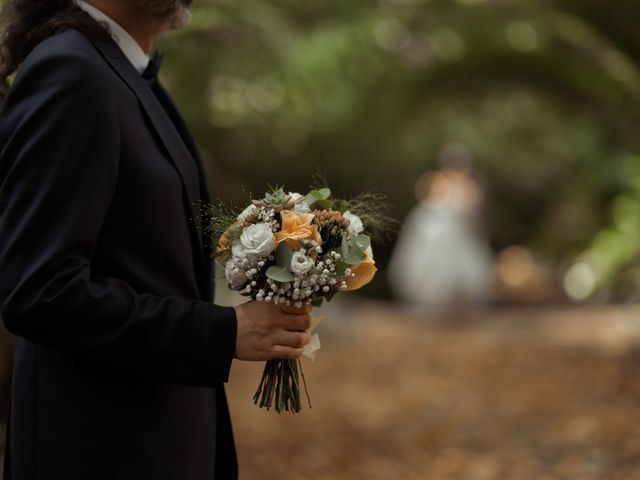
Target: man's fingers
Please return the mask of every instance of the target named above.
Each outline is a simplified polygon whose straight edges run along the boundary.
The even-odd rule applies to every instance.
[[[282,346],[297,348],[301,348],[308,344],[310,340],[310,335],[305,332],[280,332],[274,339],[274,344]]]
[[[283,329],[290,331],[305,331],[309,329],[312,323],[310,315],[306,314],[300,315],[283,315],[283,323],[282,325]]]
[[[303,354],[304,348],[294,348],[278,345],[271,347],[270,353],[271,359],[295,359],[300,358]]]

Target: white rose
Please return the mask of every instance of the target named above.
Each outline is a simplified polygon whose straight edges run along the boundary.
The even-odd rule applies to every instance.
[[[348,231],[353,234],[357,235],[363,232],[364,228],[362,220],[358,216],[353,214],[349,211],[347,211],[343,214],[343,218],[348,219],[349,223]]]
[[[258,223],[245,228],[242,233],[240,240],[246,254],[251,255],[256,255],[262,257],[267,257],[276,249],[276,240],[270,224],[262,223]]]
[[[245,271],[237,266],[233,260],[228,260],[225,266],[225,275],[229,283],[233,289],[237,289],[243,286],[248,280],[247,276]]]
[[[289,196],[291,197],[291,201],[297,202],[293,208],[294,212],[303,214],[307,214],[311,212],[310,208],[306,201],[302,201],[298,202],[299,200],[305,198],[301,194],[294,192],[289,192]]]
[[[254,205],[249,205],[238,217],[238,221],[243,222],[244,222],[247,217],[256,213],[257,207]]]
[[[313,259],[298,251],[293,254],[290,267],[292,272],[298,275],[303,275],[310,271],[314,264]]]

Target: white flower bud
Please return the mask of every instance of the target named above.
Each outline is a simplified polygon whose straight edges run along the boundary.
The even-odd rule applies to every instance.
[[[296,192],[288,192],[289,196],[291,197],[291,201],[296,202],[295,206],[293,207],[293,211],[297,213],[306,214],[312,213],[308,204],[308,203],[304,201],[304,197],[300,194]]]
[[[308,273],[314,265],[313,259],[305,255],[302,249],[301,251],[295,252],[292,257],[290,266],[291,270],[294,274],[301,275]]]
[[[364,228],[362,220],[358,216],[353,214],[349,211],[347,211],[343,214],[343,218],[348,219],[349,223],[348,231],[353,235],[357,235],[363,232]]]

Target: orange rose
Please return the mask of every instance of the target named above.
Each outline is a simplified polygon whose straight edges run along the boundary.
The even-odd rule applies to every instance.
[[[352,273],[355,276],[350,276],[345,279],[348,288],[338,289],[343,292],[357,290],[371,282],[377,271],[371,250],[369,248],[366,253],[367,257],[364,261],[351,267]]]
[[[286,210],[281,211],[282,223],[282,230],[275,234],[276,240],[278,244],[284,241],[293,249],[299,249],[301,240],[314,240],[321,244],[321,238],[316,224],[312,224],[314,218],[314,214],[302,214]]]
[[[227,232],[223,233],[219,239],[217,246],[217,251],[220,252],[226,251],[230,250],[230,246],[227,234],[228,230]]]

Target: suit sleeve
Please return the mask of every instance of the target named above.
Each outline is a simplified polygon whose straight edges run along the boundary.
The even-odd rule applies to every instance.
[[[43,58],[23,67],[3,106],[0,119],[0,313],[7,328],[16,335],[80,359],[91,360],[153,379],[192,385],[212,386],[227,381],[236,343],[236,318],[234,309],[203,302],[138,293],[124,280],[93,275],[91,260],[116,185],[120,147],[119,121],[112,92],[94,60],[84,56],[66,54]]]

